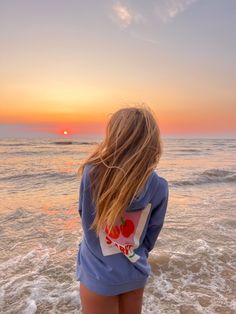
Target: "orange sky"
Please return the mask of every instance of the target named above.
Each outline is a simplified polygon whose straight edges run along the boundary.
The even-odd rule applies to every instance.
[[[163,133],[186,133],[197,132],[202,133],[227,132],[231,133],[236,131],[235,116],[236,111],[232,100],[232,106],[224,106],[216,99],[211,102],[210,97],[206,98],[207,105],[202,105],[203,100],[199,96],[197,101],[194,100],[196,96],[187,95],[181,95],[180,91],[172,94],[173,89],[156,95],[152,90],[131,90],[125,94],[127,96],[122,98],[122,93],[118,91],[110,94],[109,89],[102,95],[100,101],[98,95],[100,89],[94,90],[91,86],[91,93],[87,89],[81,97],[80,87],[66,90],[50,88],[50,84],[47,90],[39,92],[37,89],[28,91],[26,84],[24,94],[20,89],[15,89],[14,93],[5,92],[4,99],[5,104],[1,111],[0,119],[1,123],[21,123],[33,125],[42,123],[51,124],[60,128],[70,129],[75,132],[90,133],[103,132],[107,119],[111,113],[123,106],[142,102],[138,100],[143,98],[143,94],[148,95],[146,103],[154,110],[160,126]],[[41,130],[46,130],[43,126]]]
[[[53,133],[63,129],[70,129],[71,133],[99,133],[103,132],[109,114],[126,105],[145,103],[154,110],[163,134],[220,133],[236,133],[236,76],[235,63],[236,47],[231,23],[236,24],[230,8],[223,2],[216,1],[213,13],[211,3],[203,3],[197,0],[193,2],[181,0],[170,2],[160,2],[154,7],[149,3],[135,4],[130,1],[108,5],[104,0],[91,7],[87,2],[79,4],[75,1],[70,7],[65,4],[55,10],[54,4],[36,3],[26,7],[19,7],[16,0],[9,4],[0,4],[0,10],[5,13],[0,22],[1,51],[0,96],[0,124],[25,125],[29,132]],[[219,23],[219,16],[224,18]]]

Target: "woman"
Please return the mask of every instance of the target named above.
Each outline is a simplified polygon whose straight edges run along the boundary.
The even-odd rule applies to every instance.
[[[169,190],[166,179],[158,175],[155,170],[162,154],[162,145],[159,128],[154,115],[149,107],[142,106],[133,106],[120,109],[112,114],[107,124],[105,139],[98,145],[93,153],[82,164],[78,172],[82,177],[80,185],[79,204],[79,212],[84,234],[78,250],[76,271],[77,279],[80,283],[80,294],[83,314],[104,314],[108,313],[119,314],[137,314],[141,312],[144,288],[151,270],[148,260],[149,253],[153,248],[163,225],[168,203]]]

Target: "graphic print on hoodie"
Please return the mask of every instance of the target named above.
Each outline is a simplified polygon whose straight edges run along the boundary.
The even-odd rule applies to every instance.
[[[99,239],[101,247],[102,253],[104,256],[111,255],[119,253],[123,253],[131,262],[135,263],[140,257],[139,255],[134,252],[134,249],[138,247],[140,242],[140,238],[144,229],[147,219],[149,215],[152,203],[148,203],[146,207],[142,209],[128,212],[126,211],[116,223],[110,231],[106,228],[99,233]]]

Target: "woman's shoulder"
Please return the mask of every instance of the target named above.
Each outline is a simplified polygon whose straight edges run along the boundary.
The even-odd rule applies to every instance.
[[[83,174],[83,176],[88,177],[89,177],[89,175],[93,165],[88,163],[84,165]]]
[[[164,177],[159,175],[155,169],[153,172],[152,182],[151,180],[153,195],[154,197],[156,194],[161,195],[166,197],[168,194],[169,187],[168,180]]]
[[[84,166],[84,172],[86,172],[90,171],[93,165],[90,163],[86,163]]]

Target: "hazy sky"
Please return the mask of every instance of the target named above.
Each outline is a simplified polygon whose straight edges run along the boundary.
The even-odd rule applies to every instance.
[[[135,103],[147,103],[155,112],[163,134],[236,134],[236,11],[236,0],[135,0],[131,1],[93,0],[39,0],[1,0],[0,5],[0,123],[0,136],[50,136],[63,134],[64,129],[73,135],[102,133],[108,116],[118,108]]]

